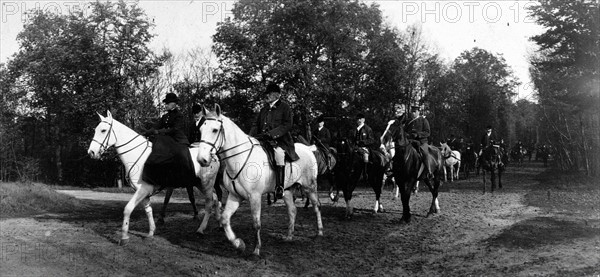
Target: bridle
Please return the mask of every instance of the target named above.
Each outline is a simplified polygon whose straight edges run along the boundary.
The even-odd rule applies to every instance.
[[[106,136],[101,142],[95,139],[91,141],[98,143],[102,152],[106,151],[110,147],[108,144],[110,140],[111,133],[113,134],[116,141],[116,133],[113,128],[113,121],[109,122],[102,119],[101,123],[106,123],[110,126]],[[139,161],[149,147],[149,141],[145,139],[142,142],[135,146],[130,149],[120,153],[117,152],[119,156],[121,156],[145,144],[146,146],[143,151],[138,157],[135,162],[131,165],[129,170],[126,176],[126,178],[130,177],[131,171],[134,167]],[[134,141],[134,140],[142,135],[138,134],[124,144],[118,145],[114,145],[115,149],[118,149],[127,145]]]
[[[244,162],[238,172],[232,177],[226,169],[225,172],[232,182],[235,192],[240,195],[235,185],[235,181],[239,176],[247,164],[254,148],[257,144],[252,141],[250,136],[246,136],[248,140],[244,142],[234,146],[227,149],[222,149],[225,142],[225,137],[224,132],[223,123],[222,119],[211,117],[205,117],[205,121],[217,121],[220,125],[217,135],[214,142],[207,141],[202,138],[199,143],[205,143],[211,147],[211,152],[215,149],[215,155],[218,155],[220,162],[242,154],[248,152],[249,152]],[[226,157],[226,153],[232,150],[247,144],[250,143],[250,148],[246,149],[242,151]],[[221,140],[218,146],[217,145],[219,139]]]

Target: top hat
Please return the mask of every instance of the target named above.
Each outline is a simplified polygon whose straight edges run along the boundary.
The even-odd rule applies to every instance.
[[[166,104],[174,102],[174,103],[178,103],[180,101],[175,93],[168,93],[165,98],[162,102]]]

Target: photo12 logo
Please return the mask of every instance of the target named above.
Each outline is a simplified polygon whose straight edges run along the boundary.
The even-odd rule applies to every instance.
[[[29,21],[31,16],[37,12],[51,13],[65,15],[78,12],[83,12],[85,16],[91,11],[93,2],[87,1],[12,1],[7,1],[2,3],[2,23],[7,23],[12,17],[18,17],[21,22],[25,23]]]
[[[534,19],[529,14],[528,10],[538,4],[533,1],[407,1],[400,4],[401,19],[403,23],[408,23],[416,20],[423,23],[430,22],[440,23],[444,22],[451,23],[463,22],[474,23],[478,22],[495,23],[503,21],[517,23],[521,22],[526,23],[533,23]]]

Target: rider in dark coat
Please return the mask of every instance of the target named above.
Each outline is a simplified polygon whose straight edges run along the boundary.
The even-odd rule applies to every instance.
[[[428,139],[430,135],[430,126],[428,120],[424,117],[420,115],[420,106],[411,106],[411,115],[407,124],[405,130],[411,140],[418,146],[417,149],[420,149],[422,160],[426,172],[423,173],[427,174],[429,171],[429,161],[427,153],[428,153]]]
[[[312,132],[314,137],[319,140],[319,142],[323,144],[324,147],[328,149],[331,141],[331,135],[329,129],[324,126],[324,118],[320,116],[317,120],[318,126]]]
[[[201,138],[201,135],[199,130],[200,126],[204,123],[205,119],[202,115],[202,108],[203,107],[198,104],[194,104],[192,107],[192,112],[194,119],[194,121],[190,127],[189,132],[188,138],[190,142],[191,143],[200,142]]]
[[[357,127],[351,130],[350,135],[350,140],[352,147],[362,155],[365,162],[369,162],[369,156],[372,150],[377,147],[375,138],[371,127],[365,124],[365,117],[363,113],[358,113],[356,117],[357,123]]]
[[[250,135],[268,140],[274,148],[279,147],[284,151],[289,161],[297,161],[299,158],[295,151],[294,143],[290,132],[293,126],[293,115],[291,109],[287,103],[281,99],[281,90],[277,84],[272,83],[268,85],[265,91],[266,100],[266,104],[260,111],[251,129]],[[275,197],[277,199],[283,197],[284,177],[284,172],[285,164],[277,166]]]
[[[486,128],[486,133],[482,136],[481,141],[479,155],[481,156],[484,150],[492,144],[494,140],[494,138],[492,135],[492,126],[488,125]]]
[[[362,147],[371,148],[374,146],[375,140],[371,127],[365,124],[365,118],[364,114],[360,113],[356,115],[357,123],[357,127],[351,130],[349,139],[354,147]]]
[[[193,184],[195,177],[194,165],[188,150],[189,142],[185,134],[184,129],[183,115],[179,111],[177,103],[180,101],[175,93],[168,93],[163,101],[168,111],[151,129],[145,131],[145,135],[150,137],[153,144],[151,153],[146,161],[142,179],[150,183],[161,187],[168,186],[182,187]]]
[[[329,145],[331,141],[331,135],[329,130],[324,126],[325,122],[324,121],[324,117],[320,116],[322,117],[317,118],[317,122],[318,126],[312,132],[313,136],[312,143],[316,145],[318,149],[320,149],[322,153],[328,168],[331,168],[331,162],[329,156],[330,154]]]

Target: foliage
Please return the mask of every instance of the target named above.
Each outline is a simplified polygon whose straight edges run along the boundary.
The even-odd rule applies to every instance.
[[[599,71],[600,35],[600,14],[598,4],[592,1],[556,1],[544,0],[537,6],[532,7],[532,12],[538,23],[547,28],[543,34],[530,38],[541,47],[531,59],[531,74],[538,92],[540,108],[540,120],[546,141],[557,150],[558,165],[565,170],[583,170],[589,175],[598,176],[600,172],[600,117],[600,75]]]
[[[17,38],[21,49],[8,64],[13,90],[10,94],[30,107],[21,114],[22,118],[31,117],[31,127],[41,129],[41,148],[27,154],[45,159],[44,164],[51,163],[55,170],[55,181],[75,180],[83,170],[81,160],[85,155],[85,150],[97,118],[93,111],[103,112],[107,109],[134,128],[138,119],[155,110],[154,101],[143,89],[148,78],[155,73],[163,58],[155,56],[147,45],[153,35],[149,32],[152,25],[138,6],[121,1],[115,3],[93,3],[91,11],[87,16],[78,11],[68,15],[58,15],[50,12],[38,11],[31,18]],[[27,99],[18,94],[20,90],[27,91]],[[29,137],[35,134],[27,133]]]
[[[234,18],[220,24],[214,37],[214,51],[220,63],[217,80],[234,95],[241,94],[251,99],[250,103],[255,111],[260,107],[261,92],[269,81],[273,81],[284,85],[284,91],[296,113],[299,126],[307,126],[314,117],[322,114],[336,121],[348,116],[353,117],[358,110],[377,118],[392,109],[389,98],[385,99],[386,105],[382,105],[382,99],[400,91],[397,79],[400,75],[402,52],[397,43],[397,35],[391,30],[382,25],[381,13],[376,5],[368,6],[361,2],[339,0],[333,1],[245,1],[237,2],[232,11]],[[233,112],[237,117],[246,116],[239,112]]]

